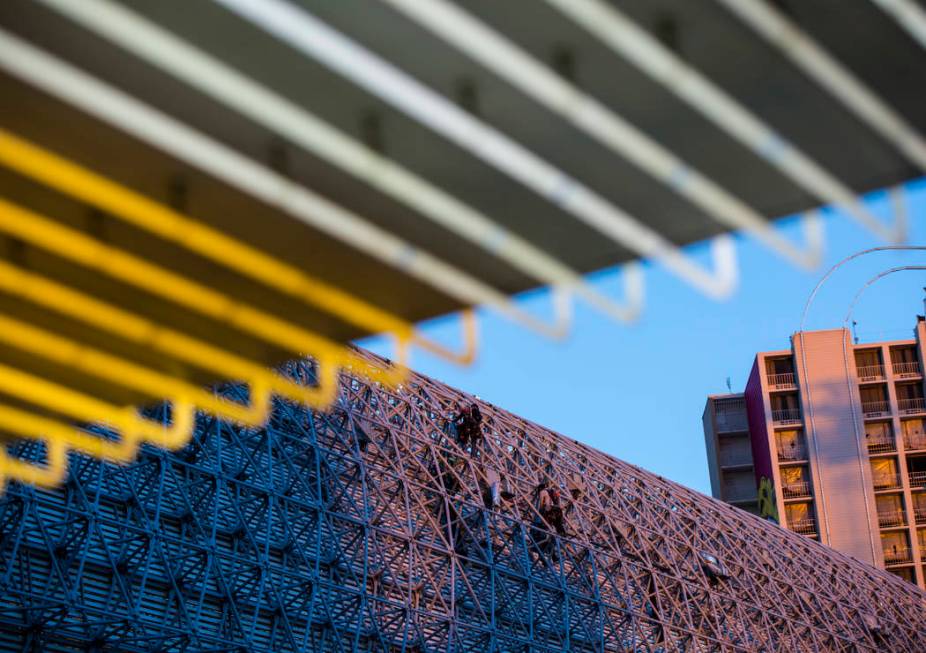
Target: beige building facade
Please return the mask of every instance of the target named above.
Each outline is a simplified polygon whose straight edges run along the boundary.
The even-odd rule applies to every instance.
[[[758,353],[743,394],[709,396],[704,415],[705,436],[714,497],[778,522],[783,526],[926,588],[926,404],[923,379],[926,322],[919,316],[912,339],[854,345],[848,330],[840,329],[797,333],[791,337],[791,349]]]

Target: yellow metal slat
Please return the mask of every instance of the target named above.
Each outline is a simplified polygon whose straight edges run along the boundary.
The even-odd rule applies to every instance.
[[[311,277],[302,271],[216,230],[0,128],[0,162],[12,169],[89,204],[105,210],[115,217],[188,249],[204,257],[288,295],[321,308],[344,320],[369,331],[390,333],[400,340],[409,340],[445,359],[464,364],[471,362],[475,355],[476,341],[474,316],[470,310],[464,313],[464,348],[462,353],[454,352],[418,333],[410,323],[346,292]]]

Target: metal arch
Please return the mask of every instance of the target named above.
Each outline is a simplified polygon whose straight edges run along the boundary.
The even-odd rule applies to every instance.
[[[922,251],[926,250],[926,246],[914,245],[889,245],[865,249],[850,255],[844,258],[832,266],[821,278],[815,286],[808,298],[802,311],[799,332],[803,332],[808,312],[815,298],[819,291],[829,278],[840,268],[847,263],[855,259],[871,253],[885,251]]]
[[[926,650],[926,595],[914,586],[793,533],[556,434],[418,374],[396,391],[344,374],[337,406],[325,414],[277,399],[269,426],[250,430],[201,415],[192,444],[176,453],[147,448],[135,462],[123,467],[73,455],[69,483],[49,492],[13,484],[0,501],[0,648],[93,648],[132,651],[495,651]],[[539,545],[550,534],[533,508],[533,488],[542,477],[565,489],[579,480],[581,493],[567,510],[567,533],[542,554]],[[474,450],[461,450],[446,424],[460,405],[476,401],[482,410],[485,442]],[[513,497],[490,510],[483,506],[482,489],[489,468],[499,470]],[[302,361],[283,370],[290,377],[310,381],[315,367]],[[217,390],[232,401],[246,400],[244,387],[228,386]],[[34,443],[22,443],[18,454],[42,459]],[[160,408],[149,417],[167,419]]]
[[[875,283],[885,277],[895,273],[906,271],[926,271],[926,266],[922,265],[905,265],[891,268],[883,271],[868,280],[857,292],[854,296],[850,304],[843,324],[846,329],[853,311],[864,292]]]

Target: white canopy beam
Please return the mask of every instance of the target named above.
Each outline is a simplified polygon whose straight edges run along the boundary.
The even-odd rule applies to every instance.
[[[779,11],[762,0],[716,0],[732,12],[786,56],[801,70],[824,88],[854,114],[873,129],[922,171],[926,172],[926,139],[890,106],[883,101],[848,69],[839,62]]]
[[[612,5],[601,0],[545,0],[551,5],[595,36],[606,45],[701,113],[718,127],[776,168],[795,183],[823,203],[840,207],[860,224],[886,240],[896,240],[897,231],[883,224],[862,205],[853,191],[712,81],[692,67]],[[809,252],[822,253],[810,247]]]
[[[574,86],[498,32],[452,3],[442,0],[383,0],[486,67],[620,156],[626,159],[703,210],[715,220],[729,228],[749,232],[775,251],[799,266],[810,268],[818,264],[820,251],[812,249],[801,251],[779,235],[766,218],[593,97]],[[317,56],[353,77],[369,77],[363,71],[343,70],[353,63],[334,58],[327,52],[317,52]],[[255,6],[253,0],[216,0],[227,4]]]
[[[454,232],[541,282],[574,292],[613,319],[625,321],[634,319],[641,309],[641,302],[630,298],[626,304],[617,304],[586,283],[580,274],[438,187],[329,125],[313,114],[126,8],[105,0],[90,0],[77,4],[55,0],[41,0],[47,5],[123,48],[144,59],[282,136],[288,141],[306,149],[416,210],[419,214]],[[629,297],[638,297],[639,275],[626,274]],[[559,319],[555,332],[562,335],[567,324]]]
[[[467,305],[487,305],[527,328],[550,337],[561,338],[569,315],[558,315],[555,323],[550,325],[521,310],[509,297],[404,240],[264,166],[71,65],[0,29],[0,68],[34,86],[197,168],[388,265],[393,267]]]
[[[871,0],[887,13],[921,45],[926,49],[926,9],[912,0]]]
[[[662,236],[571,177],[494,129],[471,116],[454,104],[305,12],[288,3],[276,2],[247,3],[230,0],[216,0],[221,4],[234,10],[305,54],[331,65],[341,61],[340,72],[518,181],[615,242],[643,256],[658,260],[682,278],[714,298],[726,297],[736,284],[735,266],[728,246],[716,248],[725,258],[716,262],[716,271],[705,270]],[[334,136],[329,135],[326,142],[308,136],[310,121],[314,130],[320,121],[302,108],[295,107],[301,123],[279,133],[339,165],[345,148],[357,151],[362,146],[323,124],[325,131],[338,135],[339,146],[334,145]],[[135,49],[122,30],[101,24],[99,7],[113,6],[103,0],[93,0],[78,7],[58,0],[44,0],[69,14],[83,16],[79,20],[127,48]],[[177,60],[175,74],[188,77],[189,59],[202,57],[185,45],[184,63]],[[365,157],[379,166],[388,165],[393,173],[411,174],[371,151]],[[421,192],[428,183],[418,178],[417,192],[402,199],[411,206],[421,203]],[[162,57],[150,47],[141,46],[145,53],[139,53],[155,63]],[[268,99],[273,93],[248,80],[252,91]],[[226,104],[233,106],[242,102],[240,90],[238,96],[221,97]],[[267,124],[267,113],[247,113],[255,120]],[[353,173],[364,178],[368,173],[363,166],[354,166]],[[395,196],[395,191],[384,187],[376,180],[367,180],[371,183]],[[238,75],[226,69],[222,74]]]

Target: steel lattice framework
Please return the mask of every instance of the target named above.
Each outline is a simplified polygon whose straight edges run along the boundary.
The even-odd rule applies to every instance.
[[[69,482],[53,492],[12,484],[0,501],[0,648],[7,650],[206,651],[802,651],[926,651],[926,595],[913,586],[792,533],[480,402],[486,443],[475,450],[462,450],[448,432],[447,421],[474,398],[415,374],[396,392],[345,375],[337,406],[322,414],[280,400],[266,429],[245,429],[201,415],[193,443],[175,454],[147,447],[133,464],[119,467],[72,454]],[[566,489],[577,473],[582,476],[582,493],[566,510],[567,534],[542,551],[539,543],[550,531],[539,527],[532,494],[544,476]],[[510,493],[496,510],[483,507],[488,469],[497,470]],[[287,369],[296,376],[312,375],[311,363],[300,363]],[[218,391],[244,400],[246,390],[228,386]],[[42,451],[19,451],[41,459]]]

